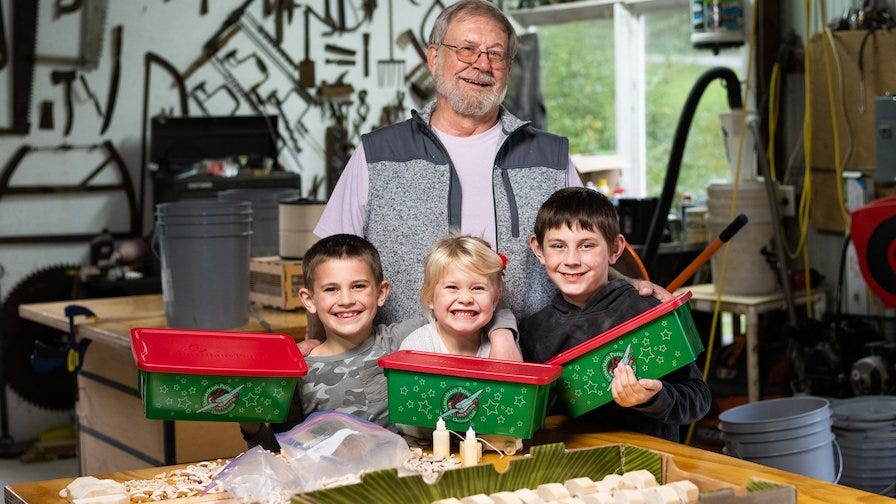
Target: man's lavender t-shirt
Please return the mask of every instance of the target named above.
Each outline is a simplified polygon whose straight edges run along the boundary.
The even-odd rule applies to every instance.
[[[456,170],[462,188],[461,233],[483,238],[494,247],[496,243],[492,181],[493,164],[502,137],[501,122],[483,133],[466,137],[458,137],[433,129],[447,150]],[[339,233],[346,233],[363,236],[368,198],[368,170],[362,142],[360,142],[347,164],[314,231],[315,235],[321,238]],[[566,181],[568,186],[582,186],[581,180],[570,159],[568,163]]]

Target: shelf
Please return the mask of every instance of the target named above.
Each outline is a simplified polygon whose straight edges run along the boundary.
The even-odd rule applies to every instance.
[[[621,4],[635,13],[641,13],[649,11],[665,10],[677,8],[687,8],[689,4],[687,0],[580,0],[568,2],[556,3],[528,8],[510,9],[507,13],[524,27],[558,24],[593,19],[609,19],[613,17],[614,4]]]

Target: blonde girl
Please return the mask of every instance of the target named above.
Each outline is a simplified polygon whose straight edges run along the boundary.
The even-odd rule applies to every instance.
[[[480,238],[464,235],[452,235],[437,242],[425,257],[424,276],[420,297],[422,306],[429,320],[429,324],[415,331],[402,342],[401,348],[441,353],[487,357],[490,349],[486,328],[491,323],[504,290],[503,273],[506,259],[492,250],[488,243]]]

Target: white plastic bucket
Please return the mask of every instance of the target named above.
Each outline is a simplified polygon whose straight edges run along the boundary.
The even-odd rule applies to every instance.
[[[776,271],[768,264],[761,252],[763,247],[773,251],[774,228],[764,182],[754,181],[745,181],[738,184],[737,207],[732,215],[744,214],[748,219],[747,224],[728,241],[728,248],[727,270],[723,285],[720,285],[722,273],[723,250],[715,254],[710,259],[713,282],[717,291],[721,289],[727,294],[740,295],[763,295],[778,291],[778,279]],[[729,225],[732,218],[730,206],[734,196],[734,188],[732,184],[712,183],[707,188],[707,220],[709,235],[715,237]]]
[[[248,302],[249,257],[252,216],[251,204],[246,201],[187,200],[156,205],[156,234],[159,243],[162,271],[162,285],[167,327],[197,329],[227,329],[245,325],[248,320]]]
[[[756,180],[757,171],[756,166],[756,159],[755,142],[752,133],[747,128],[741,149],[741,135],[742,127],[745,123],[743,109],[737,109],[730,112],[719,114],[720,119],[722,136],[725,145],[726,155],[729,166],[729,181],[733,182],[736,178],[737,172],[737,155],[740,150],[741,156],[740,181],[751,181]],[[751,119],[749,113],[747,120]]]
[[[308,248],[316,242],[317,238],[313,233],[327,203],[296,197],[294,198],[282,198],[279,204],[279,217],[280,221],[279,236],[280,243],[279,254],[283,259],[298,259],[303,257]]]

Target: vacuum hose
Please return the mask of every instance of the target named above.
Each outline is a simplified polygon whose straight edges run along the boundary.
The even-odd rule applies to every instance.
[[[666,172],[663,189],[649,228],[643,249],[640,256],[648,271],[652,271],[662,234],[665,227],[677,184],[684,149],[692,120],[699,101],[708,85],[714,80],[718,78],[724,79],[729,107],[733,110],[741,109],[743,105],[739,81],[736,75],[731,69],[724,67],[715,67],[708,70],[700,76],[688,96],[678,123],[675,133]]]

